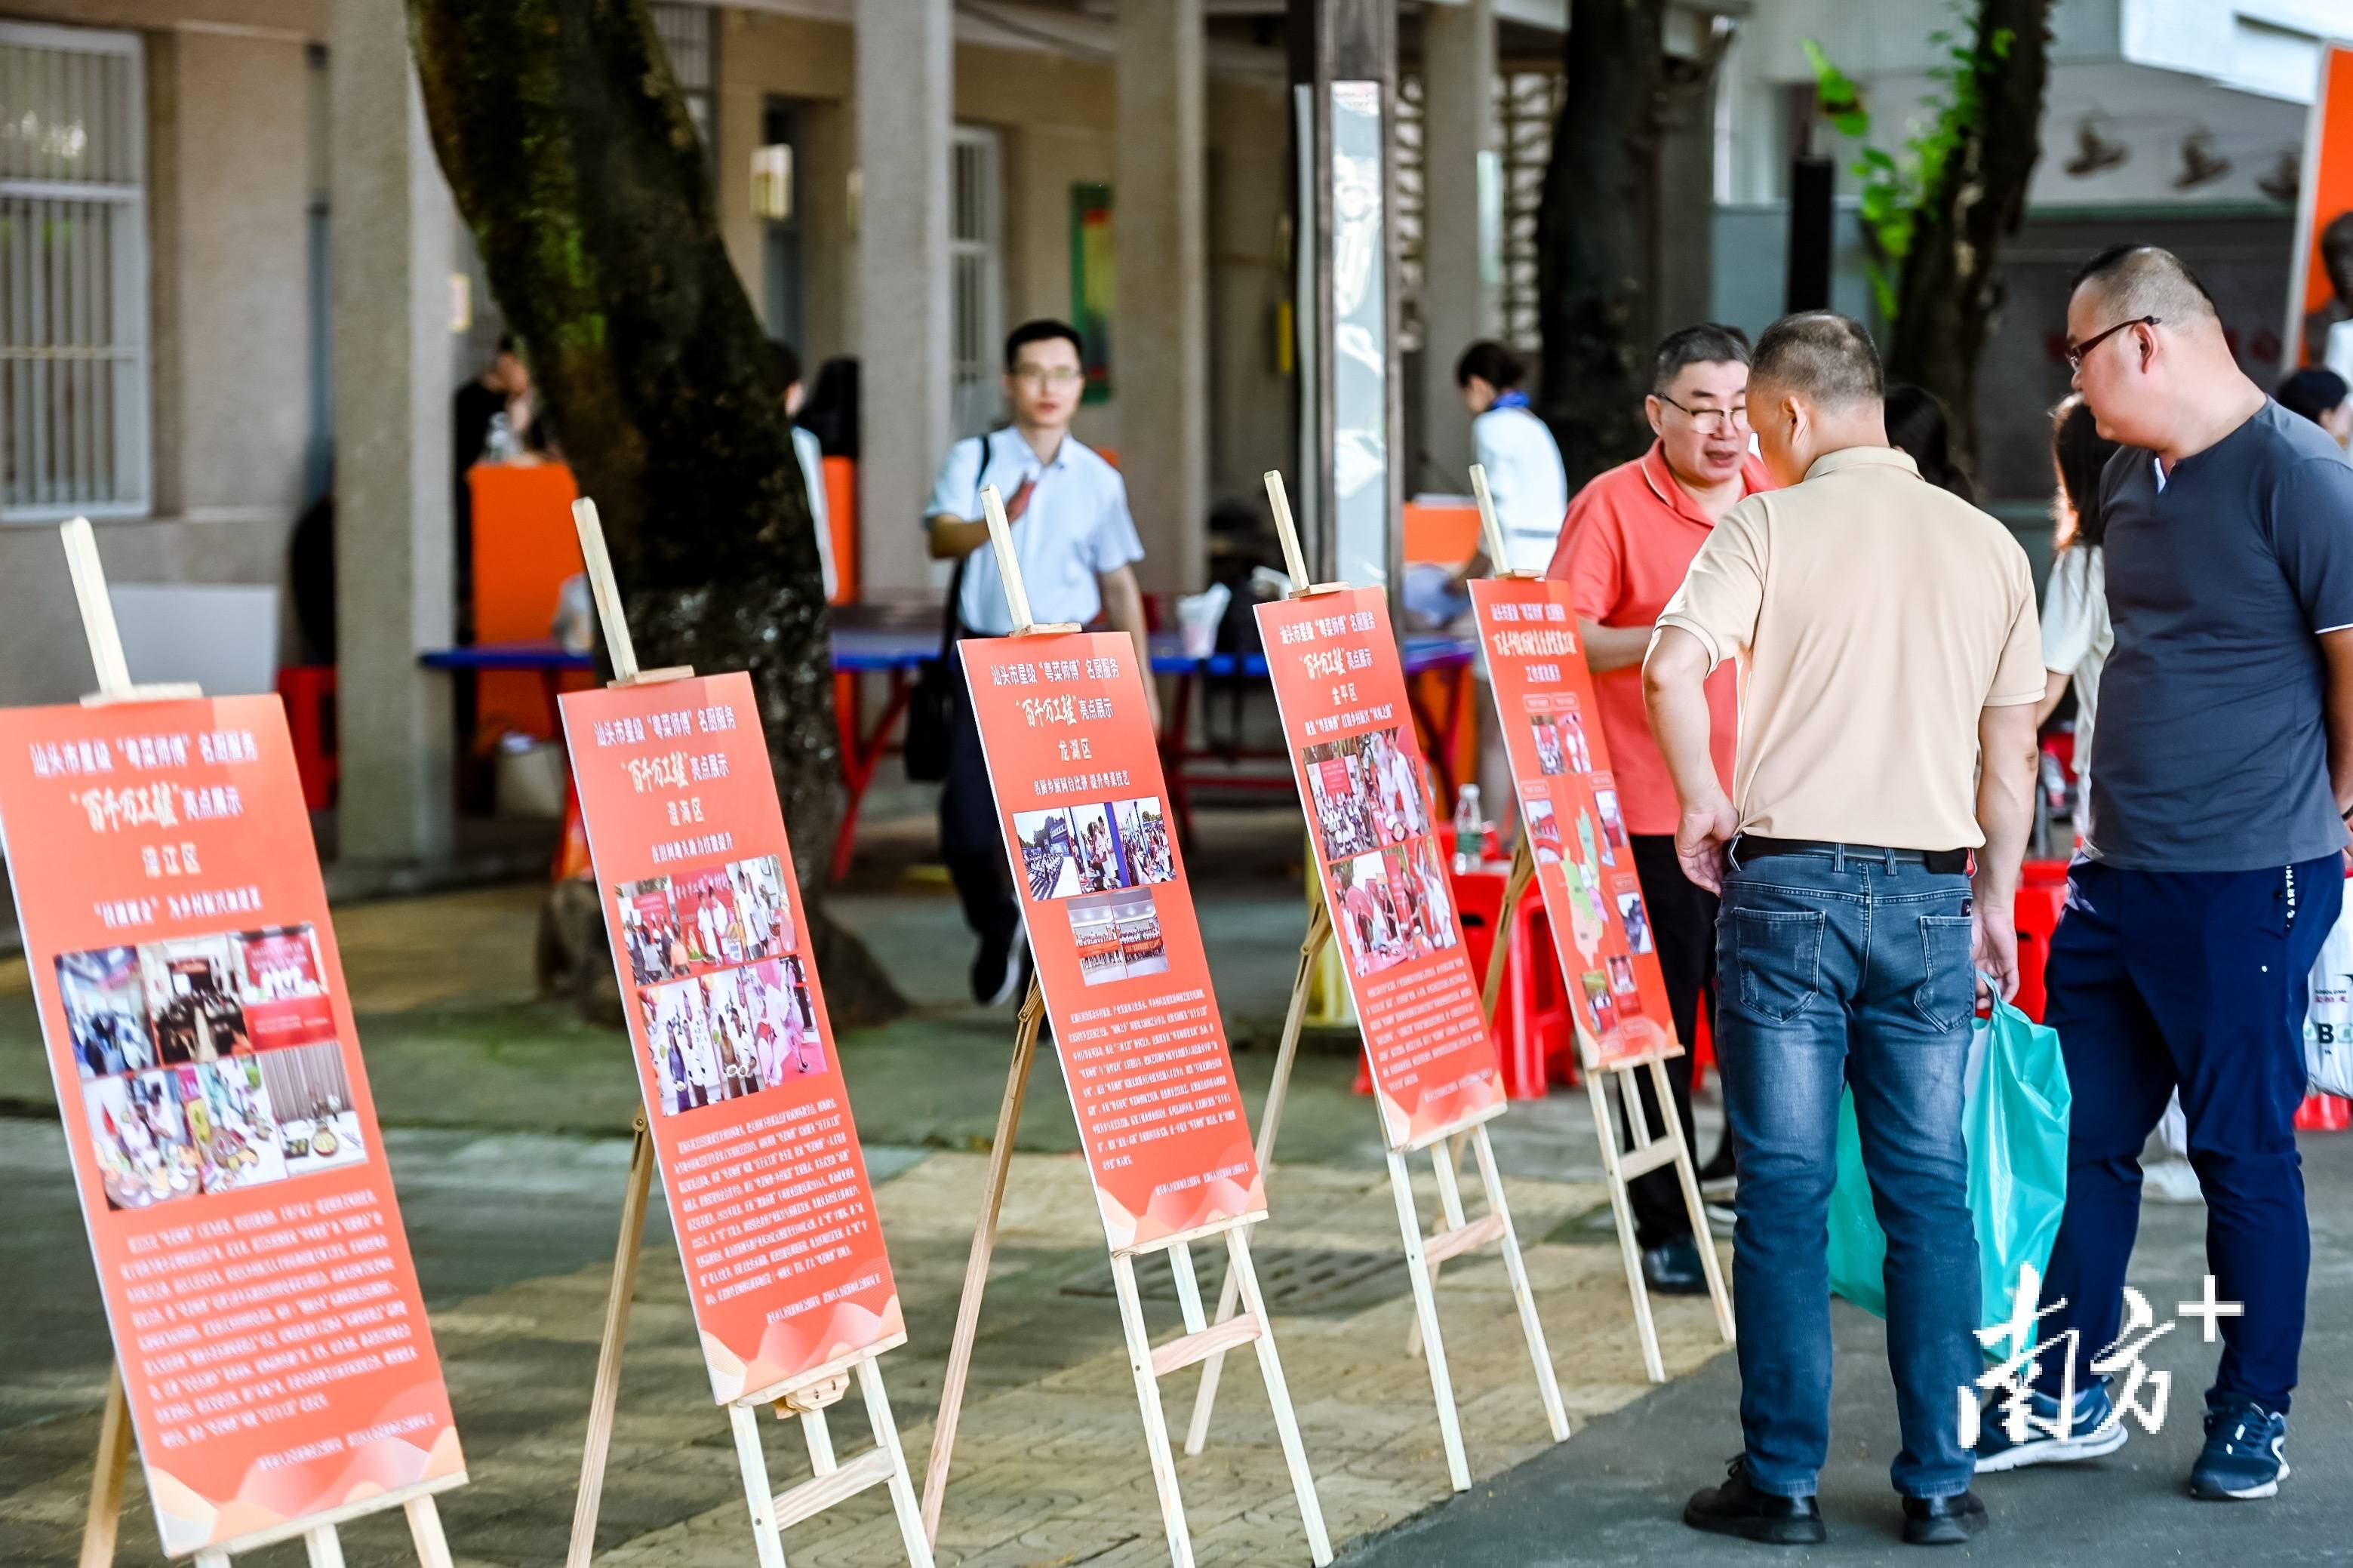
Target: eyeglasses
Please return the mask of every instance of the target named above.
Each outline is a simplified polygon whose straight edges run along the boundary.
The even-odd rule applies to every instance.
[[[2116,333],[2136,326],[2153,326],[2160,324],[2161,319],[2152,314],[2117,323],[2101,331],[2079,344],[2069,344],[2065,350],[2065,357],[2072,372],[2079,370],[2084,360],[2097,345]]]
[[[1008,373],[1012,380],[1034,386],[1044,386],[1060,390],[1078,385],[1085,377],[1082,370],[1068,367],[1049,368],[1023,364]]]
[[[1656,394],[1660,401],[1683,413],[1694,427],[1704,432],[1722,432],[1747,426],[1747,410],[1745,403],[1727,409],[1693,409],[1662,394]]]

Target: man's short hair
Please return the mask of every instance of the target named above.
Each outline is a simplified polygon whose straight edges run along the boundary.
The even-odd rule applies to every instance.
[[[2317,245],[2325,257],[2353,252],[2353,209],[2338,215],[2322,228]]]
[[[2202,318],[2219,321],[2219,310],[2206,287],[2176,255],[2158,246],[2119,245],[2102,251],[2082,266],[2070,282],[2069,296],[2089,286],[2109,308],[2109,314],[2124,321],[2150,317],[2181,325]]]
[[[1060,320],[1042,318],[1022,323],[1008,332],[1004,348],[1004,369],[1009,375],[1016,368],[1020,350],[1032,343],[1059,339],[1069,342],[1083,365],[1084,358],[1084,342],[1076,328]]]
[[[1651,394],[1663,396],[1682,370],[1694,363],[1751,363],[1751,349],[1746,334],[1737,327],[1708,321],[1678,330],[1662,338],[1654,352]]]
[[[767,344],[775,378],[778,385],[787,388],[803,381],[803,369],[799,356],[792,345],[780,339],[770,339]]]
[[[1852,319],[1827,310],[1788,315],[1774,322],[1757,341],[1752,365],[1752,384],[1767,383],[1794,390],[1822,407],[1838,408],[1883,400],[1885,384],[1883,364],[1866,328]]]
[[[1525,363],[1506,345],[1493,340],[1482,340],[1472,344],[1458,359],[1454,374],[1458,388],[1467,387],[1471,379],[1475,376],[1485,381],[1499,393],[1516,387],[1525,376]]]

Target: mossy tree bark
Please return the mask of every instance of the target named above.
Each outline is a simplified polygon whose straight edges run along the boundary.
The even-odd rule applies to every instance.
[[[2000,243],[2019,231],[2036,162],[2047,79],[2052,0],[1978,0],[1962,89],[1975,107],[1932,188],[1922,192],[1898,282],[1898,301],[1887,361],[1890,378],[1909,381],[1936,394],[1947,411],[1954,447],[1973,462],[1977,450],[1974,400],[1976,368],[2004,298],[1998,265]]]
[[[1655,242],[1660,127],[1658,106],[1665,68],[1661,28],[1666,0],[1570,0],[1570,25],[1564,46],[1565,96],[1542,191],[1538,219],[1538,286],[1542,358],[1541,412],[1555,433],[1572,487],[1641,451],[1651,437],[1642,413],[1656,275]]]
[[[892,1016],[905,1005],[871,955],[825,916],[818,893],[839,816],[839,762],[821,573],[805,491],[760,326],[723,247],[713,210],[712,175],[643,0],[406,0],[412,40],[434,145],[503,313],[521,342],[583,490],[599,505],[641,664],[751,672],[834,1017],[842,1024]]]

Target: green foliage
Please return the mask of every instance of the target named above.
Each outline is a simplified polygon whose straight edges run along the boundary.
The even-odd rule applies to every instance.
[[[1984,111],[1981,80],[2010,53],[2014,31],[2003,26],[1986,34],[1978,18],[1968,22],[1969,39],[1960,42],[1950,29],[1930,34],[1928,41],[1943,51],[1944,59],[1927,73],[1934,84],[1926,121],[1915,121],[1896,154],[1867,143],[1873,119],[1857,85],[1840,69],[1815,38],[1802,39],[1804,53],[1816,76],[1819,110],[1841,135],[1863,142],[1851,168],[1862,185],[1860,216],[1870,245],[1869,271],[1881,318],[1892,324],[1898,312],[1900,279],[1926,205],[1948,198],[1946,183],[1954,163],[1980,128]],[[1957,20],[1968,18],[1964,0],[1948,0]]]

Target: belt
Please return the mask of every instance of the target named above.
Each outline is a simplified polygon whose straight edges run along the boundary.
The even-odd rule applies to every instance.
[[[1923,850],[1824,841],[1779,838],[1744,834],[1735,839],[1732,854],[1742,861],[1778,856],[1814,853],[1849,859],[1887,861],[1919,865],[1932,874],[1973,874],[1973,850]]]

